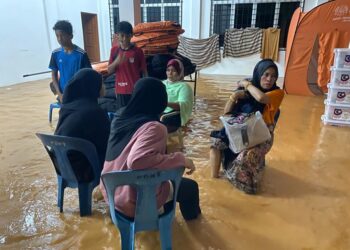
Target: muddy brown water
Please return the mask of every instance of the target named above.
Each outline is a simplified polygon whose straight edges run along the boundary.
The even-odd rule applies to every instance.
[[[180,249],[316,249],[350,249],[350,197],[349,193],[350,173],[350,129],[322,125],[320,117],[324,111],[323,97],[309,97],[286,95],[281,108],[281,115],[276,129],[275,144],[266,158],[266,167],[260,193],[254,196],[247,195],[235,189],[224,179],[211,179],[208,161],[209,133],[212,129],[220,127],[219,116],[236,78],[232,77],[200,77],[193,118],[186,131],[184,153],[195,161],[197,170],[192,177],[199,183],[201,204],[203,214],[198,220],[185,222],[178,210],[173,225],[173,249]],[[53,133],[58,118],[57,109],[54,113],[52,126],[48,122],[47,114],[49,103],[54,100],[48,89],[48,80],[44,80],[0,88],[0,249],[120,249],[119,233],[110,220],[107,206],[103,201],[93,202],[93,214],[89,217],[80,218],[76,190],[67,189],[65,193],[64,212],[60,213],[56,206],[57,196],[56,176],[52,165],[42,145],[35,136],[35,132]],[[160,249],[158,233],[154,232],[138,233],[136,240],[136,249]],[[176,150],[176,142],[169,141],[169,149]]]

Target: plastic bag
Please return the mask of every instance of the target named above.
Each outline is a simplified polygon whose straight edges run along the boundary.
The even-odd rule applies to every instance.
[[[271,135],[269,130],[263,119],[261,114],[258,110],[257,112],[248,114],[243,113],[233,117],[229,117],[221,116],[220,119],[225,127],[225,131],[229,140],[229,147],[234,153],[238,153],[246,149],[247,149],[271,139]]]

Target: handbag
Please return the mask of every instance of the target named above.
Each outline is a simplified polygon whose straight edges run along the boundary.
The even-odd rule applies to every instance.
[[[264,121],[261,113],[258,110],[257,112],[248,114],[246,113],[241,113],[233,117],[229,117],[221,116],[220,119],[224,125],[226,134],[229,140],[229,147],[234,153],[238,153],[246,149],[247,149],[271,139],[271,135],[269,129]]]

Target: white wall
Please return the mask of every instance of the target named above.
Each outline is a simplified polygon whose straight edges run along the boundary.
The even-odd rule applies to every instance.
[[[0,52],[1,56],[0,65],[0,86],[3,86],[27,80],[21,77],[23,74],[47,70],[50,50],[50,45],[47,38],[45,19],[42,2],[41,0],[22,1],[16,0],[1,0],[1,8],[2,12],[0,16],[0,23],[2,27],[0,30]]]
[[[2,12],[0,16],[0,24],[3,26],[0,30],[0,52],[1,56],[0,67],[0,87],[22,82],[46,78],[50,77],[50,74],[46,74],[23,78],[23,74],[28,74],[50,70],[48,68],[51,51],[59,46],[52,28],[57,20],[69,20],[73,26],[73,42],[84,49],[81,15],[81,12],[93,13],[98,15],[100,51],[101,60],[107,60],[109,56],[110,46],[111,41],[109,21],[108,0],[89,1],[85,0],[28,0],[24,1],[18,0],[1,0],[0,5]]]
[[[109,58],[111,46],[111,32],[109,10],[108,0],[97,0],[97,13],[99,28],[98,26],[99,31],[100,51],[100,56],[101,61],[110,59]]]

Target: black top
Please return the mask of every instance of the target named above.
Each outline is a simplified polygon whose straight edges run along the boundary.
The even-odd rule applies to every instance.
[[[69,82],[64,90],[62,106],[59,113],[59,119],[55,134],[60,135],[80,138],[85,139],[93,143],[96,147],[102,171],[103,161],[104,163],[107,144],[110,128],[110,123],[107,114],[98,106],[97,101],[102,84],[102,75],[91,69],[83,69],[78,71]],[[88,181],[92,179],[92,169],[87,167],[87,159],[76,152],[69,156],[70,159],[78,180],[83,181]]]
[[[136,131],[144,124],[151,121],[159,121],[159,115],[163,112],[167,105],[167,93],[164,84],[156,78],[147,77],[138,80],[136,84],[130,100],[127,106],[119,110],[112,122],[111,127],[111,131],[108,143],[106,157],[106,161],[112,161],[118,157],[129,142]]]

